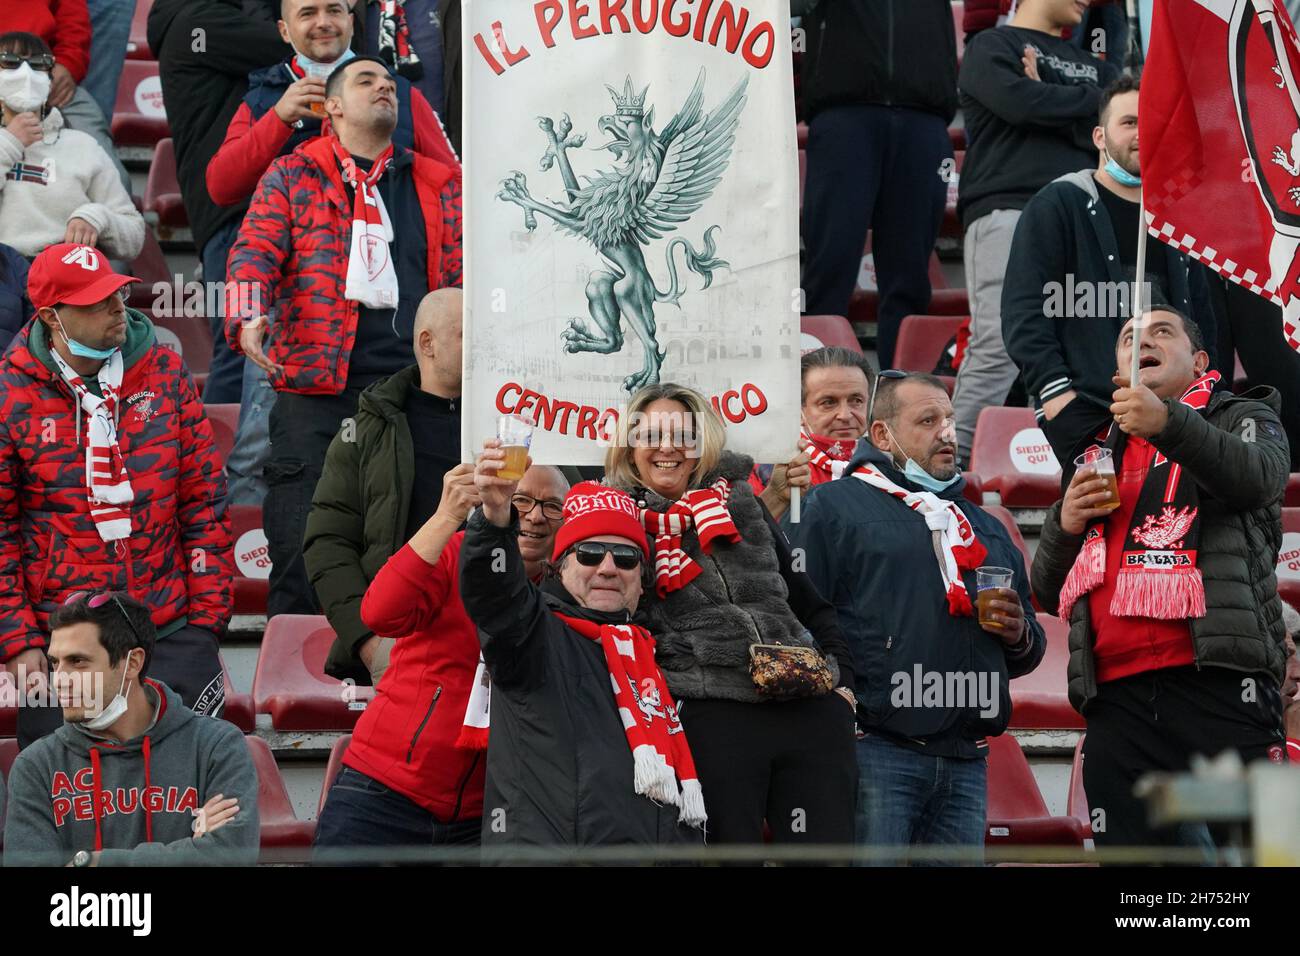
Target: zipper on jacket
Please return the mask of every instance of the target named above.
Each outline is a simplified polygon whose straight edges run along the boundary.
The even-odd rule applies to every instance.
[[[413,752],[420,736],[432,715],[440,697],[443,689],[440,684],[436,690],[424,717],[418,726],[413,736],[409,746],[406,758],[406,763],[410,764],[413,756]]]
[[[463,801],[464,793],[468,783],[476,768],[479,760],[482,755],[483,751],[477,751],[474,755],[473,759],[462,779],[459,786],[457,800],[451,818],[451,822],[456,822],[459,818]]]

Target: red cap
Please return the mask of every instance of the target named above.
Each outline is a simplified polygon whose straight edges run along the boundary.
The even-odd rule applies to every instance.
[[[589,481],[574,486],[564,500],[564,522],[556,534],[552,560],[556,560],[576,542],[602,535],[613,535],[627,538],[640,547],[644,555],[649,558],[646,535],[636,503],[625,492]]]
[[[45,248],[33,261],[28,273],[28,296],[36,309],[62,304],[81,306],[96,304],[127,284],[142,281],[135,277],[116,274],[103,254],[92,246],[67,243],[60,243]]]

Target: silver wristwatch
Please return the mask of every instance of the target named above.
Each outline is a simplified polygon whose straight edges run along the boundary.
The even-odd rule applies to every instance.
[[[74,856],[72,860],[72,866],[79,868],[89,867],[92,859],[92,855],[89,851],[83,850],[79,850]]]

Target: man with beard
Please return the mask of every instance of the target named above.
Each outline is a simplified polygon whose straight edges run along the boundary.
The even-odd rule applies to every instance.
[[[1131,77],[1121,77],[1104,92],[1093,138],[1099,157],[1097,168],[1065,175],[1044,188],[1027,203],[1015,231],[1002,299],[1003,335],[1008,354],[1019,368],[1036,408],[1039,422],[1069,480],[1073,459],[1108,420],[1115,361],[1111,346],[1132,310],[1131,294],[1136,265],[1141,190],[1138,133],[1139,83]],[[1202,327],[1202,338],[1211,345],[1216,340],[1203,272],[1167,244],[1149,241],[1141,301],[1172,304]]]

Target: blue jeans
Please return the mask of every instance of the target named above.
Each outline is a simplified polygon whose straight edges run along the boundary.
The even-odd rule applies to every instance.
[[[857,812],[857,841],[860,845],[901,847],[912,844],[983,847],[986,818],[986,760],[952,758],[919,753],[873,733],[858,741],[859,786]],[[874,858],[872,865],[902,865],[906,860],[902,855],[886,859]]]
[[[92,29],[89,67],[81,85],[100,108],[107,120],[111,121],[129,39],[135,4],[123,0],[86,0]]]
[[[204,391],[204,402],[208,404],[232,404],[241,401],[242,385],[245,362],[243,355],[230,347],[225,334],[225,310],[209,317],[213,341],[213,354],[207,382]],[[220,227],[203,246],[201,254],[204,283],[225,284],[227,276],[227,259],[238,234],[241,219],[236,219]]]
[[[252,362],[244,362],[239,423],[232,452],[227,463],[230,503],[235,504],[262,505],[267,493],[267,486],[264,476],[264,467],[270,454],[269,423],[270,411],[276,400],[276,394],[265,371]]]
[[[314,845],[322,847],[375,846],[470,846],[479,844],[481,827],[479,819],[442,824],[427,810],[371,777],[345,766],[330,789],[325,806],[318,821]]]

